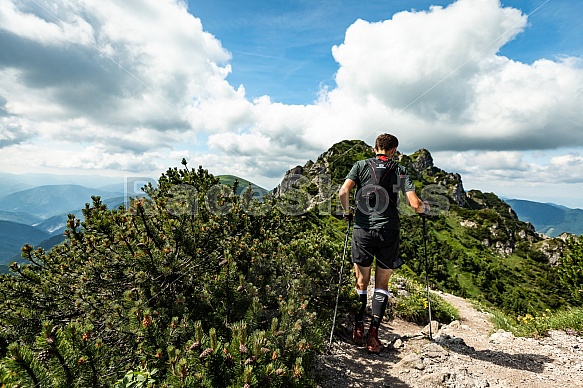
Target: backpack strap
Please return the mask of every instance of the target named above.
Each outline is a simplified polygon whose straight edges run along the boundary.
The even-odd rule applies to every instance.
[[[381,161],[376,158],[366,159],[366,163],[369,167],[371,171],[371,177],[363,186],[371,185],[380,186],[384,188],[389,196],[389,206],[393,207],[397,207],[398,197],[393,191],[391,187],[385,187],[383,184],[385,180],[391,173],[395,171],[398,165],[393,161]],[[376,195],[376,189],[368,194],[369,200],[375,201]],[[386,183],[390,185],[390,182]]]
[[[375,158],[371,158],[366,160],[367,165],[370,167],[372,175],[371,175],[374,180],[374,185],[378,185],[383,186],[381,184],[391,171],[395,169],[396,165],[393,161],[381,162],[386,165],[381,168],[385,171],[381,171],[379,160]],[[370,181],[366,183],[370,185]]]

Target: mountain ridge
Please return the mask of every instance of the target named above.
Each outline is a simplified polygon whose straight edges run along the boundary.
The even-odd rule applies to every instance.
[[[0,265],[4,264],[5,265],[9,264],[14,255],[18,254],[25,243],[33,245],[37,244],[51,236],[49,234],[35,227],[10,221],[0,221]]]
[[[87,203],[91,203],[91,196],[99,196],[105,199],[112,197],[124,195],[121,193],[107,192],[79,185],[67,184],[65,185],[45,185],[32,188],[10,194],[0,199],[0,210],[4,211],[28,213],[44,218],[61,213],[65,212],[73,208],[81,208]],[[49,209],[47,205],[51,205]]]
[[[532,201],[516,199],[504,199],[516,212],[521,220],[531,223],[537,231],[551,237],[557,237],[563,233],[568,233],[576,235],[583,235],[583,210],[579,209],[571,209],[564,206],[548,203],[541,203]]]

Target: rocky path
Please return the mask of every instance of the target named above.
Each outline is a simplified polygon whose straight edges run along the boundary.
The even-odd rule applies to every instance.
[[[564,388],[583,387],[583,339],[560,331],[553,331],[545,338],[516,338],[510,332],[500,331],[494,332],[487,313],[477,311],[466,300],[447,294],[439,293],[441,297],[459,309],[461,319],[445,326],[433,329],[433,340],[421,332],[428,329],[398,319],[383,324],[379,337],[387,347],[380,355],[368,354],[365,348],[355,346],[349,341],[336,338],[329,353],[321,357],[317,370],[322,379],[321,388],[342,387],[450,387],[454,388],[471,387],[522,387],[537,388],[560,387]]]

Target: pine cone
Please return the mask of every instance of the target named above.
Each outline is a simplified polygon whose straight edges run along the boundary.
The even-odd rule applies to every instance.
[[[199,357],[202,359],[207,357],[213,353],[213,349],[211,348],[207,348],[201,353]]]
[[[242,342],[239,347],[239,352],[244,354],[248,353],[248,349]]]
[[[252,365],[256,363],[257,359],[257,357],[256,356],[252,356],[247,359],[246,360],[244,364],[247,365]]]

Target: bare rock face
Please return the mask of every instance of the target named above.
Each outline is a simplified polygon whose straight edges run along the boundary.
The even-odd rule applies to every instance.
[[[434,167],[433,158],[427,149],[422,149],[416,152],[416,157],[412,163],[412,167],[414,171],[419,172],[424,171],[422,170],[430,169]]]
[[[275,188],[274,187],[273,193],[275,197],[280,197],[284,193],[292,188],[296,184],[297,184],[304,172],[304,168],[300,166],[296,166],[286,172],[280,184]]]
[[[550,264],[553,265],[557,265],[558,261],[562,256],[564,251],[565,243],[564,245],[565,240],[559,237],[560,238],[548,238],[542,242],[540,250],[547,257]]]
[[[459,206],[464,206],[467,201],[465,190],[464,191],[461,175],[456,173],[447,173],[444,177],[436,181],[437,184],[447,188],[448,190],[448,194],[452,199],[455,204]]]
[[[398,156],[401,163],[410,158],[409,162],[405,164],[412,176],[420,177],[427,176],[431,182],[433,179],[433,184],[437,185],[445,189],[446,193],[453,202],[460,207],[466,205],[466,194],[463,185],[461,175],[456,173],[449,173],[435,167],[433,159],[429,151],[425,149],[420,149],[409,157],[401,154]]]

